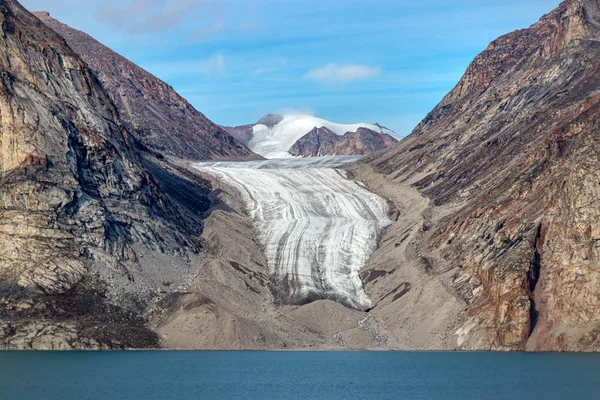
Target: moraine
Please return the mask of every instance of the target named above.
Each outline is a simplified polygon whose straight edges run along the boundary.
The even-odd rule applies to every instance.
[[[273,291],[278,302],[284,304],[301,304],[320,299],[331,299],[350,307],[366,311],[373,305],[364,291],[359,272],[377,246],[379,236],[385,227],[390,224],[388,206],[386,200],[370,192],[356,182],[346,178],[343,170],[335,168],[356,160],[361,157],[322,157],[299,159],[278,159],[249,162],[217,162],[195,164],[196,168],[217,178],[237,189],[245,202],[249,213],[253,219],[268,262]]]

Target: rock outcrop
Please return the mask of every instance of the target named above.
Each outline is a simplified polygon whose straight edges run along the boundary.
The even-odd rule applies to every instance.
[[[88,65],[97,76],[110,98],[117,108],[124,126],[146,146],[157,153],[190,160],[235,159],[260,159],[251,150],[221,127],[212,122],[193,107],[167,84],[97,41],[85,33],[72,28],[54,19],[46,12],[38,12],[34,15],[65,39],[68,44]]]
[[[210,205],[207,183],[196,177],[176,176],[157,160],[138,151],[143,145],[121,124],[118,111],[94,74],[64,40],[13,0],[1,0],[0,5],[0,22],[2,29],[0,45],[0,305],[0,348],[41,348],[140,347],[157,346],[157,335],[144,327],[143,312],[148,301],[160,291],[169,290],[163,283],[172,282],[174,286],[184,278],[191,268],[189,262],[201,249],[202,214]]]
[[[406,139],[347,168],[349,177],[365,182],[368,188],[385,196],[394,206],[393,221],[360,276],[374,308],[367,314],[325,299],[302,305],[276,307],[270,290],[268,266],[240,200],[221,182],[210,183],[186,167],[161,159],[158,150],[185,159],[218,156],[209,152],[191,154],[178,145],[163,148],[157,138],[170,136],[170,131],[153,132],[146,141],[134,114],[121,119],[119,96],[106,94],[97,76],[65,41],[13,0],[0,0],[0,278],[0,348],[62,349],[175,347],[192,348],[373,348],[533,350],[600,350],[600,308],[598,262],[600,255],[600,66],[600,3],[596,0],[568,0],[529,28],[499,38],[474,60],[458,84]],[[301,127],[312,118],[271,118],[249,129],[265,141],[288,126]],[[270,154],[280,154],[316,124],[311,124],[269,150]],[[226,147],[218,151],[223,158],[243,156]],[[306,152],[315,152],[314,143],[307,143]]]
[[[298,140],[291,148],[289,153],[294,156],[312,157],[321,156],[346,155],[366,155],[391,146],[398,142],[395,138],[387,134],[381,133],[368,128],[359,128],[354,132],[348,132],[343,135],[338,135],[326,127],[315,128]]]
[[[598,264],[600,253],[600,176],[597,166],[600,160],[600,3],[596,0],[568,0],[529,28],[511,33],[496,40],[474,60],[458,84],[399,146],[368,157],[366,166],[385,176],[391,187],[413,187],[430,200],[421,231],[412,244],[423,270],[445,282],[446,287],[467,304],[452,334],[461,349],[525,350],[596,350],[600,348],[600,279]]]

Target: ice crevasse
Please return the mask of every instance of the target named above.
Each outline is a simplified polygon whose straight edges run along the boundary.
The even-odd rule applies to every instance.
[[[347,306],[365,311],[373,306],[364,290],[359,272],[377,246],[378,239],[384,228],[391,223],[388,217],[389,210],[386,200],[365,189],[355,182],[344,177],[343,172],[333,168],[348,162],[355,161],[357,157],[325,157],[327,158],[271,160],[239,163],[223,162],[196,164],[197,168],[222,180],[239,191],[255,224],[268,263],[272,289],[277,302],[284,304],[302,304],[321,299],[335,300]]]

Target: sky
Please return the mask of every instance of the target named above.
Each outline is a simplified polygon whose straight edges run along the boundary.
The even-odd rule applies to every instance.
[[[48,11],[54,18],[85,32],[173,86],[188,101],[216,123],[232,126],[253,123],[268,113],[298,112],[311,114],[339,123],[377,122],[394,130],[401,136],[408,134],[458,81],[473,58],[498,36],[531,25],[559,4],[557,0],[219,0],[23,0],[22,4],[31,11]]]

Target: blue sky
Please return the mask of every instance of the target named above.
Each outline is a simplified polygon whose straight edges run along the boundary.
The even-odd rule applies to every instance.
[[[310,113],[340,123],[378,122],[391,128],[401,135],[408,134],[456,83],[472,59],[497,37],[507,32],[529,26],[558,5],[559,0],[370,0],[220,0],[22,0],[23,6],[33,11],[48,10],[52,16],[71,26],[84,31],[172,85],[198,109],[218,124],[237,125],[255,122],[266,113],[290,110]]]

